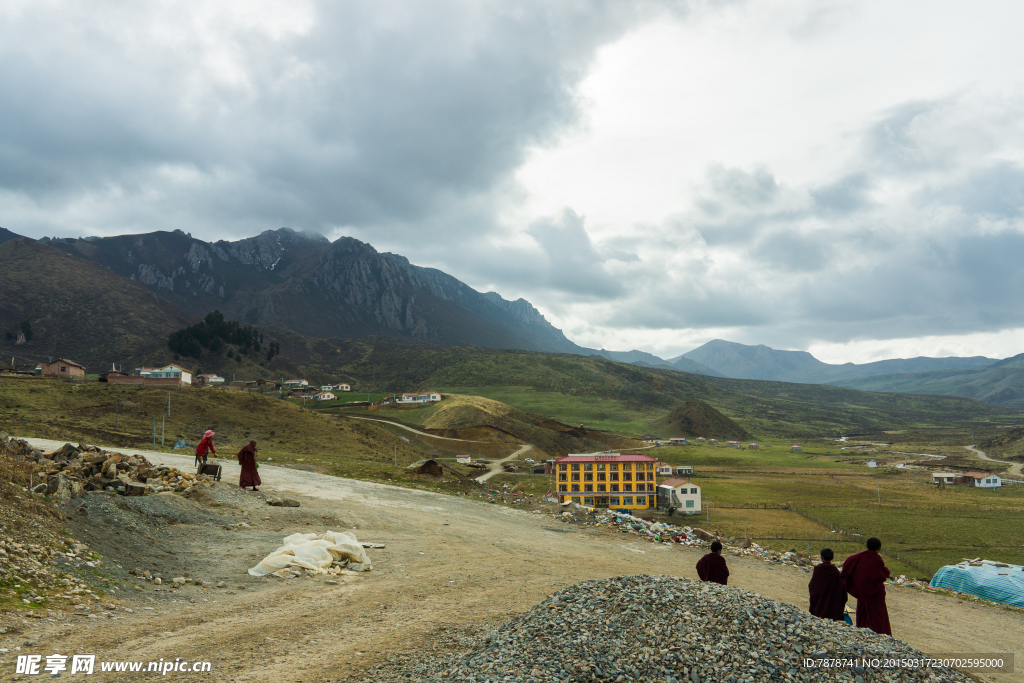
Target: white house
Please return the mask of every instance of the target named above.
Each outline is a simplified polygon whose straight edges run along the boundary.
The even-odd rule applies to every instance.
[[[467,464],[471,463],[471,455],[465,454],[461,455],[456,456],[457,463],[462,464]]]
[[[669,439],[670,445],[688,445],[689,441],[685,438],[681,437],[674,437]]]
[[[286,380],[283,384],[284,387],[289,388],[300,388],[308,386],[308,381],[304,379],[289,379],[291,380]]]
[[[956,482],[957,474],[952,472],[933,472],[932,477],[933,483],[938,484],[940,483],[952,485]]]
[[[666,463],[659,463],[656,468],[656,472],[658,476],[672,476],[672,466]]]
[[[322,391],[313,397],[315,401],[335,400],[336,396],[332,393],[327,391]]]
[[[867,467],[872,468],[877,468],[877,461],[875,460],[869,460],[867,463]]]
[[[997,488],[1001,487],[1002,480],[999,476],[988,472],[975,471],[971,471],[964,474],[964,483],[970,485],[981,488]]]
[[[196,376],[198,381],[204,384],[222,384],[225,382],[224,378],[219,376],[215,374],[202,374]]]
[[[792,451],[790,452],[798,452],[802,451],[802,447],[798,445],[792,445],[790,450]]]
[[[148,377],[155,379],[179,379],[184,384],[191,384],[192,372],[175,364],[171,364],[148,372]]]
[[[675,467],[675,475],[693,475],[694,470],[693,466],[689,466],[680,465]]]
[[[351,389],[350,385],[346,384],[339,384],[335,386],[336,390],[344,392],[349,392],[352,390]]]
[[[659,509],[673,508],[687,514],[701,513],[701,487],[690,480],[678,478],[665,479],[658,485],[657,498],[657,505]]]

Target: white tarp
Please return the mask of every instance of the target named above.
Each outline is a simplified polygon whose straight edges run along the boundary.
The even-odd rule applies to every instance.
[[[369,557],[353,533],[327,531],[320,534],[309,534],[296,533],[285,538],[281,546],[248,571],[252,576],[265,576],[269,574],[285,577],[298,575],[302,569],[321,574],[338,574],[371,570],[372,566]]]

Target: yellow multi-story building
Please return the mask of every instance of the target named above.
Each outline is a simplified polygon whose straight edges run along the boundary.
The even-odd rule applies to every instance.
[[[656,508],[656,468],[659,460],[650,456],[635,454],[601,454],[597,455],[569,455],[555,460],[554,471],[559,503],[570,501],[596,508],[639,510]]]

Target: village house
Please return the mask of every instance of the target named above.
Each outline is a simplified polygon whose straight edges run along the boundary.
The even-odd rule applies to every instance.
[[[308,381],[304,379],[290,379],[283,383],[284,387],[290,389],[300,389],[308,386]]]
[[[718,440],[713,438],[708,440],[708,444],[711,445],[716,445],[718,444]]]
[[[704,437],[697,437],[696,440],[697,443],[702,443],[706,442],[706,438]]]
[[[656,507],[656,467],[658,460],[650,456],[635,454],[609,454],[593,455],[573,454],[555,460],[559,503],[573,502],[591,507],[636,510],[648,509]]]
[[[669,445],[687,445],[690,443],[686,438],[682,437],[674,437],[669,439]]]
[[[940,484],[951,485],[955,484],[958,477],[957,473],[949,472],[932,472],[932,479],[934,484]]]
[[[970,485],[981,488],[1001,488],[1002,482],[1000,477],[989,472],[975,471],[970,471],[963,474],[963,484]]]
[[[422,404],[443,400],[440,394],[436,392],[425,392],[420,394],[408,393],[403,393],[400,398],[398,398],[396,402],[402,404],[411,404],[415,403]]]
[[[215,385],[224,384],[225,379],[215,374],[204,373],[196,376],[196,384],[201,386],[210,385]]]
[[[693,466],[678,465],[675,469],[675,473],[678,477],[678,475],[693,475],[694,471]]]
[[[342,383],[335,386],[335,390],[345,392],[350,392],[351,390],[351,386],[347,384]]]
[[[41,376],[55,376],[61,378],[72,378],[85,379],[85,371],[86,367],[74,361],[63,358],[59,358],[49,363],[39,365]]]
[[[171,364],[149,371],[147,376],[151,379],[177,380],[181,384],[187,384],[191,385],[192,371],[175,364]]]
[[[664,463],[660,463],[656,469],[658,476],[672,476],[672,468],[670,464]]]
[[[457,455],[456,458],[457,463],[462,464],[469,464],[472,460],[471,455],[465,454]]]
[[[657,506],[659,510],[667,510],[672,509],[681,511],[687,514],[696,514],[701,512],[701,490],[699,485],[687,479],[671,478],[663,481],[657,486]]]
[[[790,449],[792,453],[793,452],[798,452],[802,451],[802,447],[798,445],[792,445]]]
[[[750,443],[748,446],[748,450],[757,450],[760,448],[758,443]]]
[[[733,448],[737,448],[738,449],[742,447],[742,444],[738,441],[730,441],[728,442],[727,443],[727,447]]]
[[[327,391],[323,391],[314,395],[314,400],[319,401],[332,400],[336,400],[336,396],[332,393]]]

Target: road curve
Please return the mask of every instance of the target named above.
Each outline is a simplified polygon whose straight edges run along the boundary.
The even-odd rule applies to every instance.
[[[421,431],[403,424],[388,420],[376,418],[360,417],[349,415],[345,416],[352,419],[378,422],[391,425],[408,431],[418,435],[440,440],[455,441],[466,443],[485,443],[492,444],[497,442],[490,441],[461,439],[436,435]]]
[[[983,451],[973,446],[965,446],[966,449],[975,453],[982,459],[990,462],[1006,464],[1011,466],[1007,474],[1016,479],[1024,479],[1024,464],[1007,461],[1001,461],[990,457]]]

